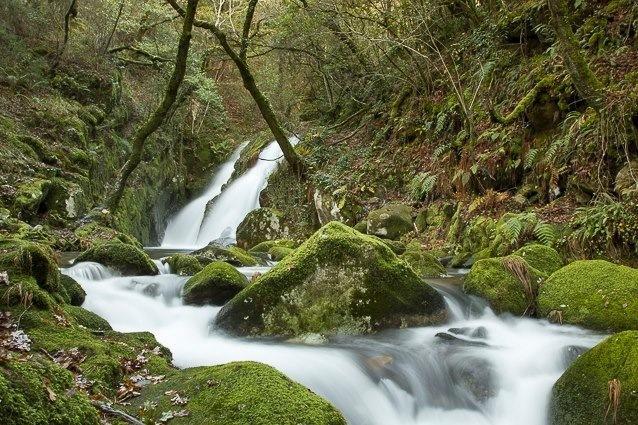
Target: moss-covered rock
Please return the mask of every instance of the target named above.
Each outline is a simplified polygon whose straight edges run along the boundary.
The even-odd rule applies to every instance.
[[[374,238],[364,235],[341,223],[333,222],[325,226],[271,270],[237,295],[221,310],[216,320],[219,327],[241,335],[277,335],[296,336],[307,333],[369,333],[383,328],[409,326],[440,322],[446,318],[445,304],[442,297],[431,287],[424,282],[384,244]]]
[[[401,204],[388,204],[379,209],[371,211],[367,218],[367,234],[389,239],[395,240],[406,234],[414,230],[412,215],[413,209],[407,205]]]
[[[521,257],[512,255],[507,257],[490,258],[477,261],[472,267],[464,281],[464,290],[468,293],[481,297],[487,300],[494,311],[498,313],[509,312],[516,315],[533,314],[535,310],[535,297],[539,286],[546,277],[546,275],[532,267]]]
[[[112,268],[120,272],[125,275],[157,275],[159,272],[157,266],[144,251],[132,245],[119,242],[110,242],[95,246],[84,252],[75,260],[76,263],[88,261],[96,262]]]
[[[303,424],[312,425],[346,425],[345,420],[339,412],[326,401],[302,386],[292,381],[270,366],[252,362],[238,362],[217,366],[193,368],[175,372],[160,384],[147,387],[138,398],[132,400],[131,414],[139,412],[139,416],[151,422],[157,421],[163,412],[176,409],[171,402],[171,391],[177,391],[180,396],[189,399],[183,408],[189,412],[188,416],[171,420],[171,424],[268,425],[274,424],[289,425]],[[148,410],[144,409],[145,402],[147,407],[152,403],[156,403],[157,407]]]
[[[617,174],[614,187],[616,193],[623,199],[629,201],[638,201],[638,161],[632,161],[626,164]]]
[[[253,253],[268,253],[272,247],[283,247],[293,249],[297,247],[298,243],[290,239],[278,239],[276,240],[271,240],[262,242],[258,244],[251,248],[248,252],[252,254]]]
[[[184,254],[176,254],[166,259],[166,262],[169,266],[172,273],[184,276],[193,276],[201,271],[203,268],[199,261],[195,256]]]
[[[375,238],[390,248],[396,255],[400,255],[404,253],[406,249],[406,244],[400,241],[398,241],[390,239],[384,239],[377,236],[371,235],[370,236],[370,237]]]
[[[65,302],[74,306],[81,306],[84,302],[86,296],[86,292],[83,289],[79,283],[69,276],[61,274],[60,279],[61,286],[63,287],[65,294]]]
[[[367,234],[367,220],[361,220],[363,221],[359,221],[353,228],[361,233],[366,234]]]
[[[69,372],[40,355],[35,353],[28,361],[12,360],[0,363],[0,416],[3,424],[10,425],[39,424],[64,425],[82,425],[99,424],[99,416],[86,395],[74,389],[73,375]]]
[[[95,222],[91,222],[76,229],[74,233],[78,240],[79,249],[85,250],[97,245],[112,242],[120,242],[134,246],[141,249],[143,245],[135,238],[127,234],[99,224]]]
[[[50,192],[53,183],[49,180],[43,179],[33,179],[24,183],[17,188],[14,204],[14,208],[18,213],[19,217],[23,219],[28,220],[36,216],[40,210]]]
[[[613,335],[579,357],[574,362],[554,385],[551,398],[549,420],[550,425],[579,425],[602,424],[632,425],[638,423],[638,351],[638,331],[628,331]]]
[[[513,255],[516,255],[522,258],[532,267],[542,272],[548,276],[557,270],[563,267],[564,263],[559,253],[554,249],[548,246],[540,244],[531,244],[523,247],[514,252]]]
[[[414,241],[407,245],[405,252],[401,255],[399,257],[410,265],[417,275],[423,278],[432,277],[439,277],[446,274],[446,269],[434,255],[425,251],[417,241]]]
[[[84,308],[70,305],[66,305],[62,308],[66,314],[74,323],[92,331],[103,332],[112,330],[112,328],[106,320],[96,314],[85,309]]]
[[[271,208],[259,208],[250,212],[244,219],[237,228],[236,237],[238,246],[242,247],[247,249],[265,241],[286,238],[289,232],[283,223],[283,216],[281,212]]]
[[[223,247],[213,244],[191,253],[203,264],[207,264],[214,261],[223,261],[238,267],[244,267],[255,266],[259,264],[260,260],[239,247],[233,246],[227,247]]]
[[[183,298],[185,303],[195,305],[213,304],[214,305],[222,305],[237,294],[248,285],[248,281],[246,277],[229,264],[224,262],[213,262],[205,267],[186,282],[183,291]]]
[[[638,270],[601,260],[575,261],[553,273],[541,287],[538,298],[539,313],[543,316],[550,316],[565,323],[578,325],[598,330],[606,330],[619,331],[633,329],[638,329]]]
[[[273,246],[268,252],[269,255],[272,260],[276,261],[280,261],[290,254],[295,251],[293,249],[281,246]]]

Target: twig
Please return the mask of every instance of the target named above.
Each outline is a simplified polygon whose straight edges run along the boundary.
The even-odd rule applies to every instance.
[[[116,416],[131,424],[138,425],[143,425],[145,424],[132,416],[120,410],[114,409],[113,407],[101,402],[97,401],[91,401],[91,404],[96,408],[108,415]]]

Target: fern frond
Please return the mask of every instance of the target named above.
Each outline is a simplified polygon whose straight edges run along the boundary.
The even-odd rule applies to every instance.
[[[557,235],[554,227],[550,224],[542,222],[539,222],[535,227],[533,231],[534,236],[543,244],[548,246],[552,246],[557,239]]]

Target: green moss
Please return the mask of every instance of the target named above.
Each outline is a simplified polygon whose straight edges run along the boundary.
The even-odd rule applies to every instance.
[[[16,276],[23,275],[32,276],[40,287],[45,290],[54,293],[61,289],[60,282],[60,274],[51,249],[44,245],[16,239],[0,239],[0,268],[7,271],[11,277],[12,275]]]
[[[131,413],[138,413],[146,402],[157,403],[157,407],[150,411],[141,410],[140,416],[151,421],[157,421],[162,412],[175,409],[165,392],[173,390],[178,392],[180,396],[188,398],[188,402],[182,407],[189,412],[188,417],[171,419],[171,424],[178,424],[269,425],[273,424],[290,425],[302,424],[331,425],[345,425],[345,420],[339,412],[326,401],[269,366],[251,362],[239,362],[218,366],[193,368],[176,372],[164,382],[147,387],[139,398],[134,399]]]
[[[333,222],[326,225],[271,270],[236,296],[225,306],[217,317],[217,323],[220,327],[241,334],[272,334],[293,336],[308,333],[365,333],[384,328],[437,323],[445,319],[446,313],[443,299],[435,290],[421,280],[407,264],[397,258],[389,248],[375,238],[364,235],[341,223]]]
[[[294,250],[290,248],[281,246],[274,246],[267,252],[274,261],[280,261],[293,252]]]
[[[183,289],[183,295],[184,301],[188,304],[200,305],[207,304],[221,305],[225,303],[248,285],[248,279],[232,266],[224,262],[213,262],[205,267],[198,273],[188,280]]]
[[[34,179],[22,184],[18,187],[14,203],[14,208],[18,213],[19,217],[25,219],[32,219],[38,214],[40,207],[46,199],[52,186],[51,180],[39,179]]]
[[[72,278],[61,273],[60,280],[61,285],[64,289],[65,295],[65,302],[70,304],[74,306],[81,306],[85,300],[86,294],[80,284]]]
[[[384,239],[374,235],[370,235],[370,237],[375,238],[390,248],[395,254],[399,255],[403,254],[406,250],[406,246],[404,242],[388,239]]]
[[[66,305],[62,307],[67,316],[72,319],[75,324],[82,326],[91,331],[96,331],[100,332],[112,330],[112,328],[106,320],[96,314],[89,311],[81,307],[70,305]]]
[[[412,220],[412,208],[406,205],[400,204],[388,204],[379,209],[370,212],[367,218],[367,234],[374,235],[384,238],[395,240],[408,233],[414,230],[414,226]]]
[[[419,276],[423,278],[430,277],[439,277],[442,275],[446,274],[446,269],[435,256],[430,253],[423,250],[420,243],[413,241],[406,248],[405,252],[399,258],[408,263],[417,274]]]
[[[120,242],[134,246],[138,248],[142,248],[141,243],[134,237],[105,226],[92,222],[76,229],[74,233],[79,240],[79,247],[84,250],[89,249],[93,246],[110,242]]]
[[[549,276],[554,272],[562,267],[564,263],[559,253],[554,249],[548,246],[540,244],[531,244],[523,247],[513,253],[513,254],[521,257],[532,267],[540,271]]]
[[[288,236],[288,231],[283,224],[283,214],[277,210],[270,208],[259,208],[248,213],[237,229],[237,242],[240,247],[249,248],[265,241],[280,239]]]
[[[203,264],[213,261],[223,261],[239,267],[243,266],[246,267],[258,265],[258,260],[247,252],[239,247],[233,246],[226,248],[214,245],[210,245],[192,253]]]
[[[9,272],[9,285],[0,289],[0,306],[5,307],[14,307],[19,306],[26,307],[33,306],[42,309],[51,309],[58,303],[50,293],[42,289],[37,283],[35,279],[31,276]]]
[[[557,271],[541,286],[538,299],[540,315],[556,317],[557,311],[562,322],[583,326],[593,329],[618,331],[632,329],[638,329],[638,270],[601,260],[575,261]]]
[[[611,336],[581,356],[570,366],[553,387],[550,408],[550,425],[578,425],[601,424],[631,425],[638,423],[638,342],[638,332],[628,331]],[[616,379],[619,383],[619,404],[616,412],[610,397],[610,385]]]
[[[295,241],[288,239],[278,239],[276,240],[271,240],[262,242],[256,245],[249,250],[249,253],[268,253],[269,250],[274,247],[283,247],[293,249],[299,245]]]
[[[0,416],[3,424],[10,425],[46,424],[57,425],[86,425],[99,423],[99,416],[86,395],[73,389],[73,377],[71,373],[39,355],[35,354],[27,361],[13,360],[0,364]]]
[[[203,268],[197,258],[191,255],[181,254],[177,254],[168,258],[166,261],[170,267],[171,273],[172,273],[184,276],[192,276],[200,272]]]
[[[534,297],[541,282],[545,279],[546,275],[530,266],[521,257],[512,255],[507,257],[491,258],[478,261],[474,264],[464,281],[464,290],[468,293],[481,297],[487,300],[494,311],[498,313],[508,312],[518,315],[530,314],[534,312]],[[519,270],[526,282],[522,281],[512,270]]]
[[[353,227],[354,229],[364,234],[367,234],[367,221],[365,220],[363,220],[354,225]]]
[[[126,275],[158,275],[158,269],[156,265],[144,251],[134,246],[119,242],[109,242],[91,248],[80,255],[75,261],[76,263],[88,261],[96,262],[115,269]]]

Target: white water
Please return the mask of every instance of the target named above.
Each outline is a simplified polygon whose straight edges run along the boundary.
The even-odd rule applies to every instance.
[[[186,205],[169,224],[162,242],[162,247],[186,248],[196,249],[206,246],[209,242],[222,237],[235,238],[237,228],[241,222],[250,211],[259,208],[259,194],[267,185],[268,177],[272,174],[283,159],[282,152],[278,144],[273,141],[260,153],[259,160],[246,172],[225,187],[233,172],[235,163],[239,157],[242,147],[236,151],[228,162],[221,166],[215,174],[209,187],[201,196]],[[289,140],[294,146],[299,140],[294,137]]]
[[[227,162],[223,163],[216,171],[210,183],[201,195],[190,202],[170,220],[167,227],[162,241],[161,246],[165,247],[182,248],[191,248],[196,246],[200,227],[203,221],[208,202],[220,194],[223,186],[231,178],[236,163],[240,156],[241,152],[248,142],[245,142],[236,149]]]
[[[482,302],[468,297],[453,289],[441,287],[453,318],[446,326],[398,330],[371,337],[352,337],[321,346],[313,346],[271,341],[251,341],[230,337],[212,329],[210,323],[221,308],[184,306],[179,298],[181,288],[187,278],[166,274],[154,277],[120,277],[93,263],[82,263],[64,271],[79,281],[87,293],[84,307],[107,319],[114,329],[121,331],[149,331],[173,352],[175,364],[180,367],[221,364],[232,361],[253,360],[269,364],[331,401],[347,418],[351,424],[392,425],[544,425],[549,394],[553,384],[569,364],[568,347],[591,347],[600,340],[601,336],[573,327],[552,325],[544,321],[495,316]],[[485,328],[486,338],[461,337],[471,344],[445,342],[434,335],[450,328]],[[491,382],[492,394],[486,399],[477,398],[461,378],[467,372],[475,373],[477,383]],[[256,270],[245,270],[248,275]]]

